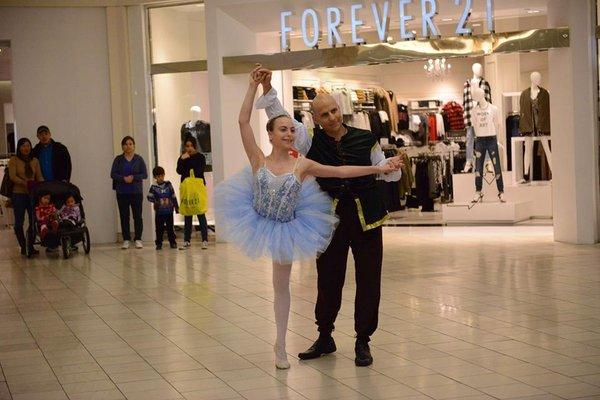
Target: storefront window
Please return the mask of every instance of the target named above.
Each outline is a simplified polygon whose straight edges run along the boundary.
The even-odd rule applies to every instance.
[[[183,150],[183,140],[190,135],[198,140],[198,150],[206,157],[207,165],[205,177],[209,195],[212,193],[212,166],[208,77],[205,66],[206,52],[204,13],[204,3],[154,8],[148,10],[151,49],[153,98],[154,137],[154,165],[161,165],[165,170],[167,179],[171,181],[178,193],[180,179],[176,171],[177,161]],[[211,209],[209,208],[208,216],[210,220]]]
[[[9,42],[3,43],[0,40],[0,155],[7,155],[15,153],[15,125],[12,98],[12,85],[11,62],[11,48]]]

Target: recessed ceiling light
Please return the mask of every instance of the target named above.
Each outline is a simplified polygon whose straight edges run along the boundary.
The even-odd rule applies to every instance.
[[[453,21],[453,18],[442,18],[443,23],[444,22],[448,22]]]
[[[529,14],[536,14],[541,12],[540,10],[532,9],[526,9],[525,11]]]

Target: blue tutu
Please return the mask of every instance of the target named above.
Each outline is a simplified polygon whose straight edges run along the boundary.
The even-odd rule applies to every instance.
[[[314,178],[305,179],[301,184],[292,173],[279,176],[273,175],[265,166],[259,169],[255,176],[249,167],[239,172],[217,186],[214,195],[215,212],[218,232],[225,240],[233,243],[249,256],[254,259],[264,256],[268,256],[278,263],[285,264],[304,259],[314,259],[328,247],[338,220],[333,211],[331,198],[320,189]]]

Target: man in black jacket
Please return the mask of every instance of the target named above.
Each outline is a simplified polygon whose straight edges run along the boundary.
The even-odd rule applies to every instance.
[[[45,181],[70,181],[72,168],[70,155],[67,148],[59,142],[55,142],[51,137],[51,133],[48,127],[43,125],[37,128],[37,135],[39,142],[34,148],[31,155],[39,160],[43,176]]]

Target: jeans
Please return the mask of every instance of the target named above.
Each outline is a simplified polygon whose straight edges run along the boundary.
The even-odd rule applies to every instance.
[[[475,136],[474,128],[470,125],[467,129],[466,142],[466,161],[472,163],[470,164],[475,165],[476,160],[474,148]],[[489,154],[486,154],[485,162],[490,161]]]
[[[184,242],[190,242],[191,240],[192,230],[193,216],[184,216]],[[200,226],[200,230],[202,238],[202,241],[208,241],[208,229],[207,220],[205,214],[201,214],[197,216]]]
[[[173,245],[176,243],[176,236],[174,230],[174,218],[172,213],[167,215],[161,215],[157,214],[155,215],[156,237],[155,245],[162,245],[164,233],[166,231],[170,244]]]
[[[120,217],[123,240],[127,241],[131,241],[130,224],[130,207],[133,215],[134,225],[134,240],[141,240],[143,229],[142,211],[143,199],[143,193],[133,193],[121,194],[117,193],[117,199]]]
[[[498,147],[497,138],[496,136],[475,138],[475,144],[474,142],[476,159],[475,169],[476,173],[475,183],[477,192],[481,192],[483,183],[484,169],[484,163],[486,152],[491,157],[494,168],[498,191],[503,194],[504,190],[504,187],[501,166]]]
[[[30,198],[28,194],[13,193],[11,198],[14,214],[14,230],[18,243],[23,251],[26,247],[26,237],[24,231],[25,214],[27,213],[29,222],[28,229],[32,229],[33,215],[33,211]],[[33,249],[33,243],[30,243],[30,249]]]

